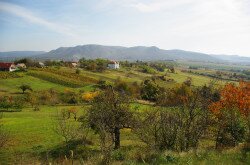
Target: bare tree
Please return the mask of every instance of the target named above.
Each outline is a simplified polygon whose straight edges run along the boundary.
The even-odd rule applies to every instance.
[[[65,115],[65,110],[61,110],[60,113],[59,111],[55,117],[55,121],[54,130],[56,133],[64,138],[66,143],[72,140],[74,140],[80,137],[81,136],[80,132],[81,134],[80,125],[81,127],[80,122],[74,121],[76,120],[72,120],[68,117],[68,113],[67,111]]]

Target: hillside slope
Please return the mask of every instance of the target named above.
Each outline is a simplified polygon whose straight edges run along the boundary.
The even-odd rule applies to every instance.
[[[95,45],[83,45],[72,47],[61,47],[57,49],[48,52],[34,51],[22,51],[4,52],[0,52],[0,61],[9,61],[26,57],[35,59],[40,60],[63,60],[65,61],[78,60],[82,58],[90,59],[103,58],[113,60],[127,60],[131,61],[138,60],[146,61],[167,60],[179,60],[188,61],[211,62],[224,62],[231,63],[250,64],[250,58],[248,57],[235,56],[221,55],[216,55],[180,50],[176,49],[170,50],[158,49],[160,48],[154,46],[150,47],[140,46],[133,47],[111,46]]]
[[[212,62],[217,61],[221,61],[221,60],[206,54],[201,53],[191,52],[180,50],[166,50],[160,49],[156,47],[145,47],[143,46],[131,47],[109,46],[95,45],[82,45],[84,46],[68,47],[62,47],[51,51],[42,55],[36,56],[36,58],[44,59],[71,60],[83,58],[93,59],[98,58],[104,58],[118,60],[174,60],[183,60],[204,61],[210,61]]]

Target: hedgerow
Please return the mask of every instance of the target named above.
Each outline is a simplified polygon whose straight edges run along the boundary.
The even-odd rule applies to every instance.
[[[5,79],[12,78],[16,78],[23,77],[18,74],[14,72],[1,72],[0,70],[0,79]]]
[[[85,83],[87,82],[84,82],[70,78],[69,76],[69,78],[65,77],[55,74],[47,72],[39,71],[30,71],[28,74],[28,75],[44,80],[54,83],[69,87],[75,88],[82,87],[88,84]]]
[[[42,70],[44,72],[52,73],[58,75],[69,78],[69,79],[73,79],[74,80],[83,82],[88,83],[97,83],[98,81],[98,80],[85,76],[69,72],[65,71],[57,70],[59,69],[49,68],[42,68],[44,69],[39,69],[40,71]]]

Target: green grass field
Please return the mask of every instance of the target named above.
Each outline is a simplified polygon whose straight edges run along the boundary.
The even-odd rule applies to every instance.
[[[6,130],[10,132],[11,141],[8,147],[0,150],[0,164],[7,164],[19,161],[21,156],[23,162],[34,159],[33,155],[52,150],[63,144],[63,138],[55,133],[53,117],[60,109],[73,107],[71,106],[42,106],[40,111],[35,112],[30,108],[25,108],[22,112],[4,113],[2,121]],[[218,164],[229,165],[242,165],[250,163],[250,155],[244,160],[238,148],[230,150],[221,153],[212,149],[208,150],[201,150],[179,153],[168,151],[160,154],[161,156],[156,159],[154,164],[188,164],[197,165],[201,164],[210,165]],[[139,163],[133,160],[136,156],[137,152],[142,151],[145,144],[138,139],[128,128],[121,131],[121,150],[126,156],[126,160],[122,162],[116,161],[112,164],[152,164],[150,163]],[[140,110],[148,109],[148,106],[138,104],[134,104],[132,108],[139,107]],[[86,107],[79,106],[75,107],[79,110],[78,115],[79,115],[84,111]],[[97,136],[91,136],[92,141],[98,142]],[[90,147],[93,149],[98,149],[99,145]]]
[[[95,84],[90,84],[88,83],[82,87],[76,88],[67,87],[57,83],[48,81],[35,77],[28,75],[29,71],[28,73],[22,73],[23,77],[19,78],[0,79],[0,94],[4,92],[11,93],[20,92],[18,87],[23,84],[27,84],[31,86],[33,90],[37,91],[42,90],[53,88],[59,91],[63,91],[67,88],[78,91],[79,90],[90,91],[94,89],[93,86]],[[141,82],[146,79],[151,77],[151,74],[142,73],[135,70],[128,71],[124,69],[119,70],[108,70],[102,73],[94,72],[83,70],[82,69],[80,75],[91,78],[97,80],[105,80],[112,83],[119,78],[127,82]],[[181,83],[185,81],[189,77],[191,77],[193,81],[193,85],[200,86],[208,83],[213,79],[205,76],[196,75],[189,73],[185,73],[178,71],[175,73],[167,73],[169,76],[167,77],[174,79],[177,83]],[[66,72],[74,75],[75,69],[67,68],[62,68],[58,70],[61,72]],[[164,87],[172,87],[175,83],[171,83],[162,81],[158,81],[159,84]],[[155,75],[164,75],[165,73],[159,73]],[[219,83],[224,83],[228,81],[220,81]]]
[[[69,108],[73,106],[40,106],[40,111],[33,111],[33,108],[27,106],[20,112],[4,113],[1,121],[4,126],[4,129],[10,133],[10,141],[8,147],[0,149],[0,164],[12,164],[19,161],[28,159],[25,155],[29,156],[52,150],[63,144],[63,138],[57,134],[54,130],[55,121],[53,119],[57,112],[65,108]],[[209,165],[218,164],[233,165],[237,164],[241,165],[250,163],[250,155],[244,161],[238,148],[226,152],[220,153],[212,149],[205,151],[192,151],[188,153],[176,153],[172,152],[160,153],[165,158],[157,158],[157,162],[153,163],[154,164],[200,164]],[[76,88],[72,88],[61,85],[55,82],[52,82],[28,75],[29,71],[28,72],[20,73],[23,76],[19,78],[14,78],[0,79],[0,95],[12,95],[20,93],[22,91],[18,87],[23,84],[27,84],[30,85],[34,92],[42,90],[46,90],[52,88],[61,91],[68,89],[75,91],[91,91],[95,89],[95,84],[90,84],[88,83],[82,87]],[[134,82],[140,82],[152,76],[152,74],[142,73],[134,69],[127,70],[126,68],[119,70],[108,70],[102,73],[89,71],[85,70],[81,70],[80,76],[90,78],[94,80],[105,80],[112,83],[119,78],[129,83]],[[132,159],[145,144],[137,138],[135,134],[128,129],[121,130],[121,149],[126,155],[126,161],[121,162],[117,161],[113,164],[139,164]],[[167,88],[174,86],[175,84],[184,82],[188,77],[192,78],[194,86],[200,86],[209,83],[212,79],[208,77],[186,73],[185,74],[179,70],[175,73],[167,73],[167,77],[175,80],[175,82],[168,82],[157,80],[160,85]],[[139,103],[132,104],[132,108],[142,112],[146,109],[150,109],[150,105]],[[75,74],[75,69],[62,67],[56,71],[61,72],[65,72],[68,74]],[[79,111],[78,116],[82,114],[87,107],[87,105],[75,106]],[[95,134],[91,139],[98,145],[98,139]],[[219,81],[218,84],[223,84],[228,81]],[[141,162],[141,164],[152,164],[152,163]],[[158,73],[155,75],[163,75],[166,73]],[[100,148],[96,145],[91,148]],[[161,163],[161,159],[165,159]]]

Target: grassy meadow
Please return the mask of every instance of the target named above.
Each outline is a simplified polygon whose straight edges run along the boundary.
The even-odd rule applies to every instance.
[[[63,137],[56,133],[54,129],[55,125],[54,119],[57,113],[63,109],[68,109],[73,108],[77,109],[77,117],[82,115],[90,105],[87,103],[84,104],[70,105],[43,105],[39,106],[40,111],[35,111],[31,105],[25,105],[21,112],[3,112],[1,118],[1,123],[4,127],[4,130],[9,133],[10,139],[7,146],[0,149],[0,164],[27,164],[38,164],[42,162],[47,165],[50,160],[54,164],[60,164],[53,158],[53,153],[58,150],[64,150],[65,145]],[[164,75],[168,78],[174,81],[168,82],[157,79],[156,82],[161,86],[167,88],[171,88],[184,82],[187,78],[191,78],[194,86],[201,86],[208,83],[214,79],[204,76],[181,72],[181,68],[177,68],[175,73],[171,73],[167,71],[153,73],[155,74],[144,73],[132,68],[122,68],[118,70],[106,70],[102,73],[81,69],[80,73],[76,74],[76,68],[60,67],[61,68],[29,69],[25,72],[18,72],[19,78],[0,78],[0,96],[14,96],[23,95],[18,87],[25,83],[30,86],[34,93],[45,90],[54,89],[60,92],[67,90],[73,91],[81,94],[85,92],[96,91],[98,80],[104,80],[112,84],[118,79],[121,79],[128,83],[136,82],[140,84],[146,79],[156,76],[160,76]],[[179,152],[167,151],[155,154],[145,149],[146,144],[137,137],[131,129],[121,129],[121,148],[112,154],[112,164],[177,164],[212,165],[216,164],[227,165],[241,165],[250,163],[250,154],[246,157],[242,156],[241,151],[241,146],[225,151],[219,151],[214,149],[214,140],[200,142],[200,149],[184,152]],[[100,146],[96,145],[98,142],[98,135],[91,131],[91,140],[94,145],[80,146],[73,149],[84,155],[88,155],[89,159],[87,160],[76,154],[74,164],[95,164],[100,158]],[[139,100],[135,100],[131,107],[141,113],[152,108],[153,105],[149,102]],[[227,83],[229,81],[221,80],[215,81],[219,85]],[[154,156],[148,160],[147,159],[149,153]],[[139,151],[143,151],[142,155]]]

